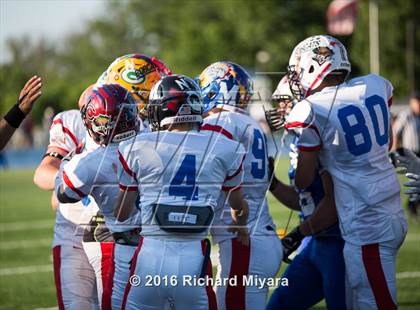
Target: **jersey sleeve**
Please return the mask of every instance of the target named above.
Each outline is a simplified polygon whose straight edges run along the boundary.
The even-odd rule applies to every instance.
[[[81,141],[79,124],[75,124],[69,119],[73,116],[65,113],[67,112],[63,112],[56,115],[53,120],[49,133],[49,143],[48,148],[57,148],[61,150],[65,155],[71,151],[76,148]]]
[[[240,188],[243,180],[243,162],[245,158],[246,153],[244,147],[239,143],[236,142],[232,143],[231,152],[229,152],[228,156],[224,156],[225,161],[225,165],[227,169],[226,177],[222,186],[222,191],[229,191],[236,190]]]
[[[392,103],[393,95],[393,86],[391,82],[384,78],[382,78],[383,81],[385,85],[385,90],[387,102],[389,107],[391,107]]]
[[[291,131],[296,134],[297,138],[296,147],[301,151],[319,151],[322,146],[322,142],[319,129],[317,125],[314,113],[310,103],[306,101],[297,103],[288,116],[284,127],[289,131]]]
[[[80,200],[85,197],[88,196],[91,190],[91,184],[88,182],[91,172],[88,166],[89,160],[84,154],[79,154],[74,156],[71,160],[63,163],[61,168],[59,174],[62,179],[60,183],[61,183],[63,188],[65,196],[75,199]]]
[[[124,142],[120,144],[118,152],[119,163],[118,166],[119,186],[121,190],[126,191],[138,191],[138,181],[136,173],[137,169],[137,162],[135,158],[131,152],[131,143]]]

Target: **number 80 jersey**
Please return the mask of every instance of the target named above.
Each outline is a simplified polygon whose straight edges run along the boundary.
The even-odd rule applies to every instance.
[[[389,216],[402,212],[398,201],[399,195],[399,183],[395,172],[388,158],[388,151],[390,140],[390,115],[389,108],[392,102],[392,86],[390,82],[377,75],[372,74],[353,79],[338,86],[324,88],[323,90],[310,96],[296,105],[288,117],[285,125],[286,129],[295,131],[299,137],[297,146],[300,151],[320,151],[320,162],[333,177],[336,203],[344,239],[361,244],[390,240],[393,236],[389,223]],[[398,202],[389,204],[383,202],[391,200]]]

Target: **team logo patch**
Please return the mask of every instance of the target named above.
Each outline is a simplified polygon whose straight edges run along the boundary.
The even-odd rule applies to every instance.
[[[129,69],[128,70],[124,70],[121,74],[122,79],[128,83],[133,84],[139,84],[144,82],[145,80],[145,75],[141,72],[139,70]]]
[[[326,62],[327,60],[331,59],[334,54],[334,53],[330,48],[321,46],[322,47],[315,48],[313,51],[315,55],[313,58],[313,60],[317,62],[320,66]]]

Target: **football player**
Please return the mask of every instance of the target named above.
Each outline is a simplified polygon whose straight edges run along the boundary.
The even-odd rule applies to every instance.
[[[299,253],[288,266],[281,277],[289,279],[289,286],[279,286],[272,294],[266,309],[307,309],[315,305],[324,298],[328,309],[346,309],[345,296],[345,273],[343,253],[344,242],[339,231],[337,214],[334,201],[333,187],[331,177],[326,171],[317,171],[313,183],[304,190],[296,191],[294,181],[298,152],[295,144],[299,137],[295,137],[290,146],[290,154],[291,163],[289,171],[290,185],[284,184],[273,175],[270,190],[273,195],[286,206],[302,213],[303,220],[300,225],[282,239],[283,247],[283,261],[299,246],[303,238],[308,235],[309,241],[301,247]],[[280,81],[272,98],[279,107],[266,112],[268,124],[276,124],[270,128],[274,131],[279,130],[281,121],[277,125],[275,120],[280,120],[283,113],[289,113],[294,101],[286,76]],[[274,174],[274,160],[271,160],[272,168]]]
[[[220,61],[210,65],[201,73],[198,79],[202,92],[204,104],[204,112],[207,116],[201,129],[205,131],[211,131],[217,136],[224,137],[241,143],[245,149],[246,154],[243,159],[244,173],[243,189],[244,197],[248,203],[250,212],[248,226],[250,233],[250,245],[244,246],[237,240],[235,235],[227,231],[230,221],[230,204],[221,196],[211,231],[213,239],[219,246],[219,256],[218,277],[222,279],[236,277],[240,279],[237,286],[218,286],[216,290],[218,309],[264,309],[268,291],[268,287],[260,288],[256,285],[245,286],[242,282],[243,276],[266,278],[275,277],[279,269],[282,257],[282,249],[280,240],[276,233],[276,228],[269,213],[266,194],[269,185],[268,158],[265,135],[257,122],[251,118],[246,110],[251,98],[253,90],[253,83],[249,74],[240,65],[226,61]]]
[[[202,120],[202,104],[199,86],[190,78],[180,75],[173,75],[164,78],[152,88],[148,110],[149,120],[154,131],[140,135],[120,145],[120,169],[123,173],[120,186],[121,190],[119,198],[122,202],[119,216],[122,220],[130,213],[138,193],[140,193],[142,224],[141,240],[133,262],[132,275],[140,279],[137,286],[128,285],[123,309],[164,309],[168,307],[179,309],[216,309],[216,300],[210,283],[211,277],[210,242],[206,239],[220,192],[223,188],[227,192],[232,208],[233,225],[240,225],[233,228],[241,243],[248,244],[248,232],[245,226],[247,215],[247,204],[243,199],[241,190],[243,149],[240,144],[225,137],[219,137],[207,131],[199,131]],[[150,282],[149,276],[163,282]],[[198,280],[203,281],[201,286],[193,283]],[[242,264],[238,258],[235,264]],[[189,279],[194,282],[183,282]]]
[[[56,182],[56,191],[59,201],[63,203],[75,202],[84,199],[89,195],[93,197],[104,217],[106,225],[113,234],[115,241],[110,270],[108,275],[102,264],[94,264],[100,266],[94,270],[100,275],[104,284],[102,308],[107,309],[111,308],[119,309],[121,306],[124,289],[128,279],[129,265],[138,243],[138,229],[141,222],[136,222],[135,213],[132,223],[117,223],[114,216],[114,210],[115,200],[119,191],[117,170],[118,156],[118,143],[136,135],[139,129],[139,122],[137,106],[131,94],[122,86],[115,84],[105,84],[101,86],[96,86],[87,90],[82,98],[85,102],[82,109],[82,117],[87,131],[97,146],[92,150],[85,150],[79,154],[73,156],[70,161],[64,164],[57,175]]]
[[[93,218],[89,230],[89,234],[85,233],[83,247],[96,274],[99,298],[102,308],[106,309],[110,307],[119,308],[121,304],[123,292],[128,276],[128,265],[134,251],[134,247],[120,239],[126,235],[119,236],[115,231],[113,236],[119,241],[114,250],[114,244],[110,242],[114,240],[110,234],[105,224],[105,220],[101,214]],[[141,109],[140,117],[144,115],[144,106],[147,102],[151,87],[165,74],[170,74],[170,70],[161,63],[158,59],[139,54],[129,54],[116,58],[100,77],[96,84],[101,85],[112,83],[118,84],[128,90],[135,99],[136,103]],[[79,101],[79,105],[84,105],[89,101],[92,94],[91,88],[87,88]],[[88,134],[86,140],[92,146],[84,150],[84,152],[90,152],[99,148],[98,144],[93,141],[92,137]],[[140,122],[141,130],[147,130],[147,127]],[[112,164],[112,159],[108,159],[108,163]],[[138,233],[134,230],[134,239]],[[108,205],[114,205],[111,200]],[[110,182],[114,181],[111,175]],[[94,179],[89,179],[85,182],[92,181]],[[111,151],[108,155],[113,156]]]
[[[294,185],[303,190],[311,185],[315,178],[319,160],[321,166],[331,174],[333,179],[336,205],[340,222],[341,233],[345,241],[344,254],[346,273],[346,290],[347,307],[351,309],[396,309],[396,290],[395,263],[397,252],[405,237],[407,230],[407,223],[400,203],[400,188],[396,173],[388,159],[388,152],[391,136],[389,107],[392,103],[392,84],[375,73],[345,81],[351,69],[346,50],[341,42],[331,36],[317,35],[306,39],[296,46],[289,61],[288,78],[292,94],[300,100],[287,118],[285,128],[295,131],[299,137],[297,144],[299,152]]]
[[[58,204],[53,193],[52,198],[52,204],[56,211],[53,242],[52,246],[55,284],[59,309],[90,309],[97,308],[98,304],[95,273],[83,249],[82,243],[84,227],[96,213],[97,209],[87,200],[73,204]],[[55,116],[49,132],[49,144],[45,155],[34,174],[34,183],[40,188],[46,190],[54,190],[54,179],[63,158],[76,149],[78,145],[84,141],[86,134],[79,110],[69,110],[60,113]]]

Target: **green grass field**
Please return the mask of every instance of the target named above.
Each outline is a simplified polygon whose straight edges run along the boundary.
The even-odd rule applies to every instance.
[[[33,171],[29,170],[0,171],[0,309],[30,309],[55,307],[56,303],[50,246],[53,233],[54,213],[50,207],[50,193],[39,190],[32,182]],[[398,303],[400,309],[420,309],[420,226],[410,220],[410,226],[407,238],[399,253],[397,264],[398,290]],[[290,213],[287,209],[269,197],[271,211],[276,223],[279,228],[285,228]],[[277,167],[277,175],[287,179],[287,161],[281,160]],[[294,212],[290,226],[294,227],[298,221],[298,214]],[[322,304],[315,308],[324,308]]]

